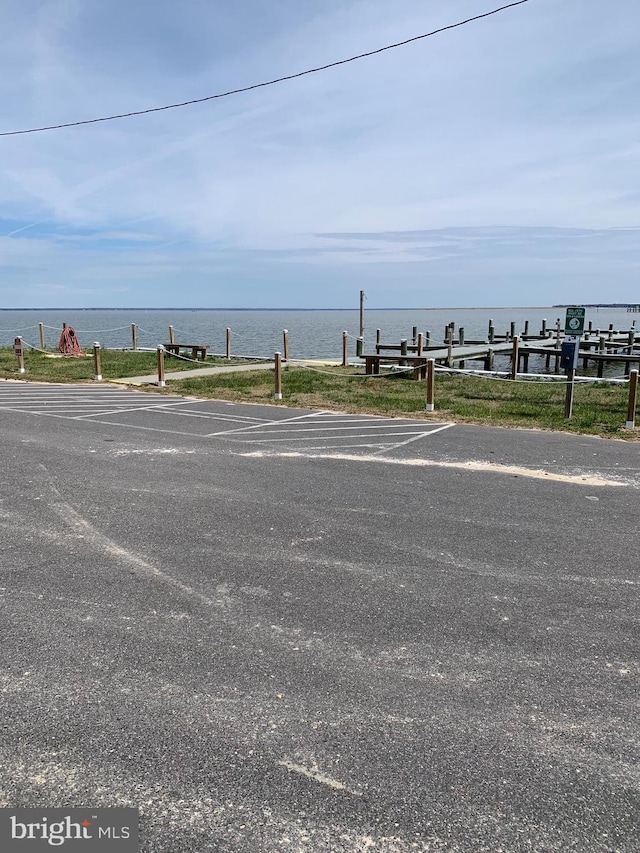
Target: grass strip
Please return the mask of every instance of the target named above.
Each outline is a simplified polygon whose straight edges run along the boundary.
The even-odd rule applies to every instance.
[[[58,352],[45,353],[25,348],[24,354],[26,373],[22,377],[18,372],[18,361],[12,349],[3,347],[0,351],[0,378],[21,378],[59,383],[89,381],[93,381],[94,371],[93,350],[83,357],[62,357]],[[105,380],[134,376],[155,374],[157,370],[157,353],[153,352],[101,349],[101,362],[102,374]],[[181,358],[176,358],[165,353],[165,372],[184,371],[204,367],[230,364],[226,360],[209,358],[204,362],[185,361]],[[234,363],[241,362],[234,359]]]
[[[434,413],[425,412],[425,384],[396,374],[380,377],[352,376],[354,368],[323,368],[323,372],[287,366],[283,371],[283,404],[289,406],[426,419],[567,431],[634,440],[640,439],[640,431],[624,430],[629,386],[602,383],[576,384],[572,420],[564,419],[565,385],[549,382],[513,382],[463,376],[436,375]],[[179,379],[168,382],[167,390],[172,393],[236,401],[277,404],[273,398],[274,380],[273,371],[249,371],[241,373]]]
[[[640,430],[624,430],[629,386],[602,383],[576,384],[572,420],[564,419],[565,385],[551,382],[513,382],[463,376],[436,375],[435,412],[425,412],[425,384],[393,373],[380,377],[366,377],[363,372],[354,376],[358,368],[322,367],[322,372],[298,367],[284,367],[282,405],[317,409],[462,422],[510,427],[523,427],[588,434],[640,441]],[[274,375],[271,369],[168,380],[165,389],[146,386],[149,391],[239,402],[278,404],[274,399]],[[0,377],[56,382],[92,381],[93,375],[93,358],[51,358],[34,351],[25,353],[26,375],[17,374],[17,360],[11,349],[0,349]],[[156,373],[156,353],[102,350],[102,372],[105,380]],[[166,358],[166,371],[187,370],[202,365]],[[230,364],[223,359],[208,359],[205,365]]]

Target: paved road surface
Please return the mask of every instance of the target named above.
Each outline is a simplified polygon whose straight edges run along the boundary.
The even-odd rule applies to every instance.
[[[464,851],[571,851],[628,853],[639,850],[638,632],[640,463],[638,445],[573,436],[156,397],[109,387],[48,386],[0,382],[0,516],[1,674],[0,803],[4,805],[138,806],[144,853],[296,851]]]

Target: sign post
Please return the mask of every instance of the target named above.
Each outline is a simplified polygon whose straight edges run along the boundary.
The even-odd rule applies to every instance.
[[[584,332],[584,326],[586,310],[584,307],[567,307],[564,333],[566,338],[562,344],[561,365],[566,371],[567,382],[564,415],[566,419],[570,419],[572,415],[576,368],[578,364],[580,339]]]
[[[21,375],[25,373],[24,358],[23,344],[22,337],[20,336],[14,339],[14,352],[18,360],[18,371]]]

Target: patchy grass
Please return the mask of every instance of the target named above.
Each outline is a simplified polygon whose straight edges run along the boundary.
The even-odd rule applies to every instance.
[[[518,382],[461,376],[436,376],[435,413],[425,412],[425,384],[393,373],[383,377],[367,377],[355,368],[324,367],[317,369],[286,366],[283,371],[283,405],[320,409],[495,425],[568,431],[640,441],[640,430],[625,431],[628,385],[576,384],[572,420],[564,419],[565,385],[547,382]],[[165,389],[146,386],[148,391],[224,400],[275,404],[273,370],[256,370],[167,381]],[[26,378],[40,381],[63,382],[91,381],[93,376],[93,358],[68,359],[48,358],[36,351],[25,354]],[[105,380],[156,373],[156,353],[105,350],[102,354],[102,370]],[[0,350],[0,377],[17,378],[17,361],[11,349]],[[193,363],[167,358],[166,371],[196,367]],[[206,365],[229,363],[208,359]]]
[[[460,376],[436,376],[435,413],[425,412],[425,384],[394,374],[379,378],[353,374],[355,368],[325,368],[321,371],[292,367],[283,369],[283,405],[363,413],[418,417],[428,419],[568,431],[629,439],[640,439],[640,431],[625,431],[628,390],[627,385],[576,384],[572,420],[564,419],[565,386],[548,382],[517,382]],[[169,392],[202,397],[275,404],[273,372],[261,370],[232,374],[168,381]]]
[[[52,352],[45,355],[38,351],[32,351],[25,348],[25,362],[26,374],[21,378],[58,383],[71,382],[93,381],[94,369],[92,349],[85,357],[72,358],[63,357],[58,353]],[[105,379],[114,379],[132,376],[154,374],[157,369],[157,352],[128,351],[101,349],[101,364],[102,374]],[[229,364],[223,359],[209,359],[205,362],[194,362],[165,355],[165,368],[166,372],[181,371],[219,364]],[[17,359],[12,349],[3,347],[0,351],[0,378],[20,378]]]

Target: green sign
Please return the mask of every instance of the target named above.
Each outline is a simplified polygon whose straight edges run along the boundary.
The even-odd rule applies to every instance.
[[[565,335],[578,336],[582,336],[584,332],[584,326],[586,309],[583,307],[569,307],[566,312],[565,327]]]

